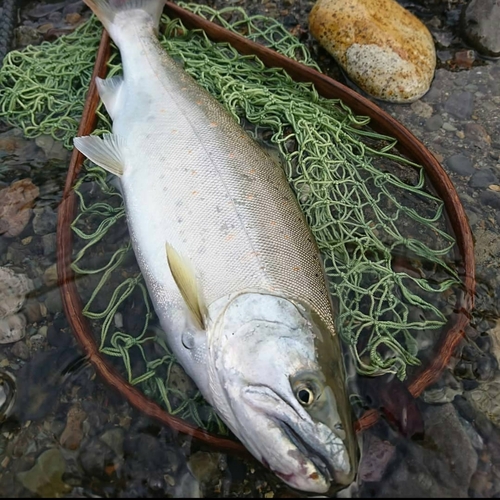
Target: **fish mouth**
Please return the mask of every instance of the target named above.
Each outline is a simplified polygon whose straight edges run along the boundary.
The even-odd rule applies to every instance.
[[[313,463],[316,468],[317,472],[309,475],[309,479],[316,481],[322,478],[324,482],[329,485],[335,477],[336,473],[326,456],[322,454],[316,449],[304,440],[290,425],[283,421],[278,422],[278,424],[291,443],[305,459]]]

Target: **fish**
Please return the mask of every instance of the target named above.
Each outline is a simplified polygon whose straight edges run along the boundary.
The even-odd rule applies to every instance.
[[[313,493],[325,493],[351,484],[356,474],[359,446],[355,436],[340,342],[335,327],[334,314],[320,253],[311,231],[281,166],[252,138],[216,99],[200,86],[160,45],[157,35],[163,7],[163,0],[85,0],[119,48],[124,75],[96,80],[98,92],[112,121],[112,132],[106,135],[74,137],[74,146],[90,160],[116,176],[122,193],[131,242],[152,302],[169,345],[180,364],[231,431],[259,461],[291,487]]]

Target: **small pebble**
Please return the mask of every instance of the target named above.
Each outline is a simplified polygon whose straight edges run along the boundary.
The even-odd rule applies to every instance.
[[[464,176],[468,176],[472,175],[476,171],[470,159],[462,154],[457,154],[450,157],[446,162],[446,164],[450,170],[460,175]]]
[[[488,169],[484,170],[480,170],[475,172],[469,181],[469,185],[474,188],[486,188],[494,182],[498,180],[494,172]]]
[[[456,92],[450,95],[445,104],[445,111],[456,118],[460,120],[467,120],[471,118],[474,107],[474,97],[472,93],[467,91],[463,91],[461,92]]]
[[[439,130],[442,126],[443,124],[443,120],[441,116],[442,115],[437,114],[433,116],[432,116],[426,120],[425,124],[425,128],[426,130],[431,132]]]

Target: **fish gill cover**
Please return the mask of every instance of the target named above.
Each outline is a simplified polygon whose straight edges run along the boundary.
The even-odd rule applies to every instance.
[[[180,21],[162,17],[160,43],[204,87],[216,97],[260,142],[266,140],[280,151],[284,170],[321,250],[336,311],[336,327],[357,373],[368,375],[394,374],[404,381],[410,369],[431,356],[433,346],[452,311],[460,279],[453,266],[457,251],[454,237],[448,232],[443,202],[432,191],[422,169],[397,152],[395,139],[371,131],[368,117],[356,116],[339,100],[321,98],[311,84],[294,82],[282,69],[267,68],[254,56],[243,56],[227,44],[213,44],[202,31],[184,29]],[[107,172],[87,161],[85,171],[75,187],[79,200],[79,212],[72,225],[77,239],[72,267],[78,276],[78,290],[87,303],[83,309],[99,336],[100,350],[121,366],[127,380],[174,414],[223,435],[228,431],[196,390],[187,383],[161,335],[157,335],[154,312],[128,240],[121,194],[107,182]],[[27,138],[49,134],[70,149],[77,131],[101,33],[100,23],[93,17],[73,33],[54,42],[9,53],[0,72],[0,118],[22,129]],[[305,46],[276,21],[260,16],[248,16],[242,9],[230,7],[217,11],[203,5],[181,4],[184,8],[319,70]],[[110,131],[110,120],[100,106],[96,135]],[[113,50],[109,63],[108,78],[121,71],[118,50]],[[86,204],[91,190],[93,203]]]

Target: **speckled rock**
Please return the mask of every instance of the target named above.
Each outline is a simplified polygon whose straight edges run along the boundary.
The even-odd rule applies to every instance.
[[[392,102],[412,102],[424,95],[430,87],[436,63],[436,56],[432,36],[420,20],[393,0],[318,0],[310,13],[309,24],[311,33],[333,56],[358,86],[375,97]]]
[[[39,189],[32,183],[30,179],[23,179],[13,183],[8,187],[0,190],[0,233],[7,237],[13,237],[17,236],[24,230],[30,219],[32,212],[31,208],[35,199],[39,194]]]
[[[25,317],[21,314],[14,314],[1,319],[0,320],[0,344],[7,344],[16,342],[20,340],[25,337],[26,331],[26,321]]]
[[[26,275],[19,273],[15,273],[12,269],[5,267],[0,267],[0,318],[4,318],[19,311],[23,305],[27,294],[34,289],[33,283]]]

